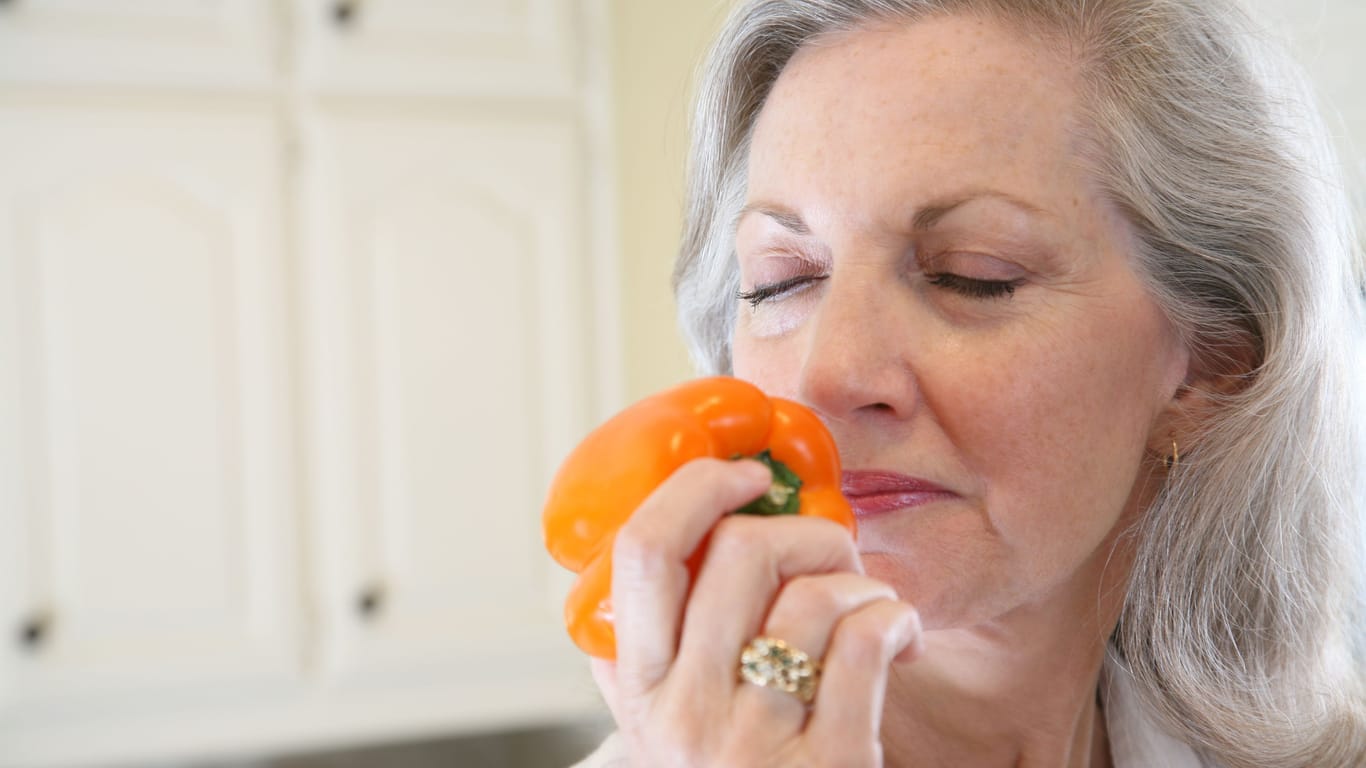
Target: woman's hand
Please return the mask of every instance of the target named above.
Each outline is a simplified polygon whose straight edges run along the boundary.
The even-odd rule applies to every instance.
[[[765,765],[881,765],[879,726],[889,666],[895,657],[908,661],[920,648],[920,624],[916,610],[898,600],[891,587],[864,575],[852,537],[836,524],[816,518],[723,516],[766,491],[771,473],[757,462],[698,459],[683,466],[661,485],[618,532],[613,553],[612,595],[617,635],[617,662],[593,661],[594,671],[636,765],[716,766]],[[741,681],[738,671],[741,650],[757,635],[775,636],[823,663],[820,682],[810,709],[794,695]],[[695,584],[690,584],[687,560],[711,531],[710,543]]]

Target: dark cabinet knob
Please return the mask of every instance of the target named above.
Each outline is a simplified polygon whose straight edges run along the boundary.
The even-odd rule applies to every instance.
[[[386,595],[383,586],[378,584],[372,584],[363,588],[359,593],[356,600],[356,608],[359,616],[365,620],[373,620],[383,611]]]
[[[359,16],[360,6],[360,0],[334,0],[331,9],[332,19],[337,26],[345,28],[354,24]]]
[[[18,640],[22,648],[31,652],[40,650],[50,637],[52,630],[52,618],[48,613],[40,612],[29,617],[20,624]],[[1,4],[6,0],[0,0]]]

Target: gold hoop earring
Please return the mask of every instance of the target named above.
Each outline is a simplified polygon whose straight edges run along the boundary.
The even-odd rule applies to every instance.
[[[1165,468],[1170,470],[1179,465],[1180,458],[1178,446],[1174,436],[1172,439],[1172,451],[1170,456],[1164,457],[1163,462]]]

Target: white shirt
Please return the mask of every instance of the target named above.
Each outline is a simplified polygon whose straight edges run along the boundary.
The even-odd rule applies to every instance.
[[[1202,760],[1190,746],[1178,741],[1157,726],[1139,701],[1131,674],[1107,654],[1100,681],[1099,688],[1106,724],[1113,768],[1217,768],[1217,764]]]
[[[1100,680],[1099,689],[1107,730],[1111,755],[1114,768],[1218,768],[1215,763],[1203,761],[1190,746],[1176,740],[1160,729],[1141,707],[1130,673],[1107,656]],[[622,741],[616,732],[607,738],[597,750],[571,768],[625,768],[629,766]]]

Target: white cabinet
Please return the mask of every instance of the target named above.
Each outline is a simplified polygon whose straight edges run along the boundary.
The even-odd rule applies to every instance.
[[[206,87],[258,88],[269,84],[279,68],[277,38],[279,8],[270,0],[10,0],[0,5],[0,84],[69,87],[76,85],[151,85],[198,89]]]
[[[4,343],[0,350],[9,385],[6,518],[13,527],[14,593],[7,620],[40,621],[10,688],[27,706],[0,717],[29,716],[135,690],[288,680],[294,657],[295,574],[283,338],[284,306],[276,123],[268,109],[252,108],[188,113],[155,109],[106,112],[59,104],[7,104],[0,107],[0,202],[9,214],[1,224]]]
[[[585,664],[563,633],[558,608],[567,579],[541,550],[538,507],[555,464],[612,402],[615,349],[601,326],[602,303],[614,301],[604,174],[594,169],[605,105],[589,45],[572,33],[602,22],[597,4],[565,1],[428,3],[406,0],[341,3],[357,15],[339,25],[333,2],[230,2],[35,0],[0,9],[0,367],[0,768],[186,761],[546,721],[598,709]],[[76,54],[89,48],[113,53],[108,67]]]
[[[576,11],[587,4],[551,0],[297,0],[300,35],[300,70],[309,90],[322,93],[437,94],[498,98],[574,99],[580,92],[582,65],[587,58],[582,41],[584,15]]]
[[[583,666],[563,637],[558,611],[558,571],[541,550],[538,511],[550,474],[574,437],[587,430],[592,370],[585,296],[589,287],[580,129],[567,117],[492,120],[469,113],[411,110],[379,115],[345,109],[318,110],[307,134],[305,282],[310,310],[306,346],[315,351],[309,390],[320,546],[316,565],[325,631],[324,672],[331,684],[361,689],[394,684],[430,685],[431,670],[443,668],[469,690],[521,691],[499,716],[503,720],[562,710],[566,694],[564,670]],[[477,706],[489,717],[496,706],[486,691],[446,707]]]
[[[0,106],[0,208],[0,285],[4,286],[0,360],[6,379],[4,501],[0,535],[9,549],[0,571],[11,590],[4,599],[6,673],[0,715],[0,755],[55,722],[78,722],[114,708],[155,707],[169,696],[184,705],[215,696],[282,689],[297,677],[298,590],[286,341],[285,268],[281,240],[278,125],[270,108],[105,110],[61,101],[12,100]]]
[[[566,415],[587,413],[583,329],[584,248],[576,129],[571,120],[492,122],[431,115],[376,116],[341,113],[320,116],[312,142],[306,285],[312,290],[312,348],[318,352],[312,386],[321,534],[328,538],[320,564],[334,643],[328,667],[340,673],[361,675],[398,666],[424,667],[433,658],[542,649],[553,616],[545,608],[549,568],[545,558],[524,544],[540,540],[538,510],[554,458],[542,436],[557,416],[564,433]],[[370,626],[354,621],[367,589],[375,592]],[[480,588],[495,579],[498,589]]]

